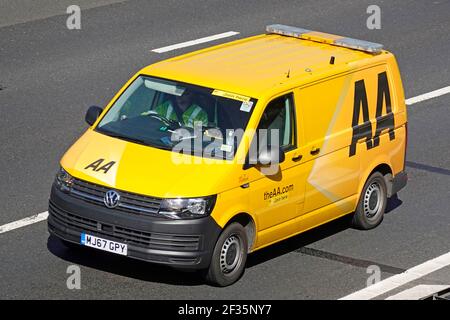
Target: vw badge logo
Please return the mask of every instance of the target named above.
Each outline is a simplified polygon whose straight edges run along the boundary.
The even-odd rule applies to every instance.
[[[104,197],[104,203],[106,207],[111,208],[115,208],[119,204],[120,196],[117,192],[113,190],[108,190],[110,191],[107,191]]]

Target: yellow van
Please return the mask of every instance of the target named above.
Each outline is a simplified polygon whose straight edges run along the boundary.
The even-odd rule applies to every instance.
[[[283,25],[271,25],[266,28],[266,33],[186,54],[145,67],[131,78],[104,109],[94,106],[87,109],[86,120],[90,127],[65,154],[51,190],[48,225],[49,231],[70,247],[88,246],[117,254],[177,268],[202,270],[208,282],[220,286],[229,285],[238,280],[244,271],[247,254],[345,215],[353,213],[352,224],[361,229],[371,229],[381,222],[388,199],[406,185],[405,154],[407,139],[407,118],[403,89],[398,67],[393,54],[384,50],[380,44]]]

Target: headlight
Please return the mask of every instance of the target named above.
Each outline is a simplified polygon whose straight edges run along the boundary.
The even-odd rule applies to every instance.
[[[211,213],[215,203],[216,197],[215,195],[213,196],[197,198],[185,198],[163,199],[160,208],[159,213],[166,216],[176,219],[189,218],[197,218],[205,216]]]
[[[56,175],[55,182],[56,186],[62,191],[66,192],[69,191],[73,183],[73,177],[68,173],[61,167]]]

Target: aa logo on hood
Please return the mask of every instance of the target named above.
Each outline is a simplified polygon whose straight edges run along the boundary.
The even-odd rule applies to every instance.
[[[91,169],[96,172],[103,171],[104,175],[105,174],[113,167],[116,162],[115,161],[111,161],[103,165],[102,165],[105,160],[106,159],[98,159],[87,166],[83,169]]]

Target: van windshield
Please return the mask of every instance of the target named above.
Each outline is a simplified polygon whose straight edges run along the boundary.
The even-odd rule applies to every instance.
[[[247,124],[256,103],[256,99],[233,93],[179,82],[144,76],[138,76],[128,87],[114,103],[99,123],[95,130],[101,133],[121,139],[157,148],[198,155],[211,158],[232,159],[238,147]]]

